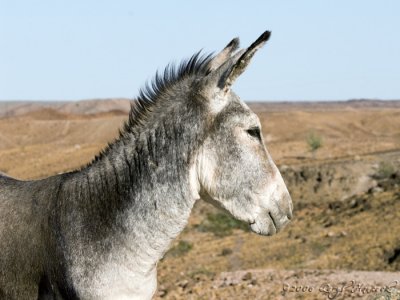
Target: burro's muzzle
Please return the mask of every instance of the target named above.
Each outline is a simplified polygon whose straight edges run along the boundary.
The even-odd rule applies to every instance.
[[[273,181],[267,186],[265,191],[259,195],[260,210],[253,222],[250,223],[251,230],[256,233],[263,235],[274,235],[287,225],[292,218],[292,210],[293,206],[291,197],[280,173],[277,169]]]

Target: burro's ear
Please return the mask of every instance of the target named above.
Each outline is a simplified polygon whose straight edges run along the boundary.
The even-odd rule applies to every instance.
[[[270,37],[271,33],[270,31],[265,31],[258,39],[249,46],[233,65],[232,68],[230,68],[219,82],[219,87],[225,89],[231,87],[234,82],[244,71],[249,64],[252,58],[257,51],[267,42]]]
[[[211,71],[215,71],[217,69],[225,62],[230,58],[231,58],[232,53],[234,53],[239,47],[240,42],[239,38],[234,38],[233,40],[229,42],[225,48],[211,60],[210,65],[210,69]]]
[[[244,71],[249,64],[256,51],[260,49],[268,40],[270,38],[271,32],[266,30],[261,36],[246,49],[239,50],[235,54],[235,51],[238,47],[238,42],[233,42],[237,39],[232,40],[210,63],[210,68],[211,72],[203,79],[203,87],[205,91],[212,91],[213,95],[217,91],[227,92],[235,81]],[[208,92],[207,94],[211,96]]]

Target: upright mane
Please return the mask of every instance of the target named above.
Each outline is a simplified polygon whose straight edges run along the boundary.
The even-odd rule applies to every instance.
[[[167,98],[162,96],[166,96],[173,86],[185,79],[192,76],[207,76],[211,71],[210,62],[214,57],[213,53],[205,54],[200,50],[188,59],[181,61],[178,65],[172,64],[168,64],[162,73],[157,71],[153,79],[150,82],[146,83],[144,87],[139,90],[139,95],[136,100],[132,101],[128,119],[125,122],[119,132],[119,137],[108,145],[95,156],[93,160],[86,165],[86,168],[100,159],[108,153],[112,147],[133,132],[138,127],[144,124],[147,117],[152,111],[155,105]]]
[[[213,54],[202,54],[201,50],[200,50],[188,59],[184,60],[179,65],[172,64],[168,64],[162,73],[157,71],[153,79],[140,89],[138,98],[132,102],[128,120],[124,124],[122,130],[120,130],[120,137],[123,137],[126,133],[131,133],[133,129],[142,124],[148,114],[152,111],[152,107],[162,99],[166,99],[164,97],[173,86],[184,79],[193,76],[206,76],[210,71],[210,62],[213,58]]]

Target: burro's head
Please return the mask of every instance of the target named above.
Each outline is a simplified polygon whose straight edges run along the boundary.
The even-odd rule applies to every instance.
[[[217,55],[210,61],[210,72],[199,83],[200,94],[205,98],[211,121],[211,128],[196,157],[196,173],[200,187],[200,194],[201,198],[227,211],[236,218],[249,223],[252,231],[264,235],[273,235],[282,229],[292,217],[292,201],[285,184],[278,169],[274,163],[265,146],[260,122],[257,116],[231,89],[233,82],[246,68],[255,52],[264,45],[271,33],[267,31],[260,36],[248,49],[238,50],[238,38],[232,41]]]

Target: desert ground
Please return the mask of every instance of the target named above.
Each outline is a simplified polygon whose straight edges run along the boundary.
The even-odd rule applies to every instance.
[[[392,299],[400,299],[400,267],[400,101],[355,100],[342,102],[284,102],[248,103],[261,119],[264,140],[268,149],[278,166],[291,193],[294,205],[294,219],[282,232],[272,237],[262,237],[250,232],[245,224],[236,221],[211,206],[201,201],[196,204],[187,227],[158,266],[158,289],[155,299],[386,299],[383,294],[391,292]],[[73,170],[91,161],[98,152],[117,137],[119,129],[127,117],[130,105],[126,98],[73,102],[0,102],[0,171],[23,180],[35,179]]]

